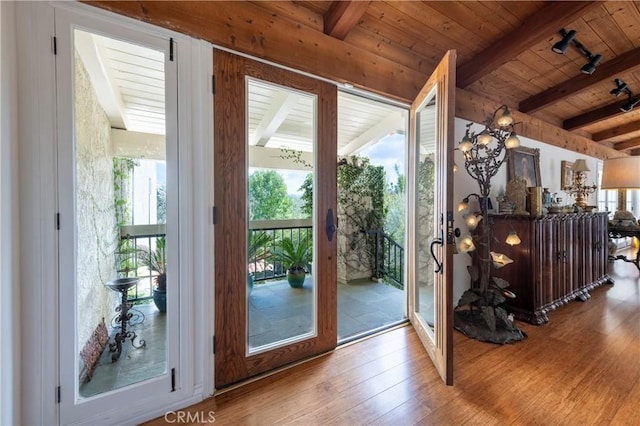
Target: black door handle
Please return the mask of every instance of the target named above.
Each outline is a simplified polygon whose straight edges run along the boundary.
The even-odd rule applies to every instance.
[[[433,259],[436,265],[435,273],[442,273],[443,271],[443,267],[442,263],[438,260],[434,252],[434,245],[438,244],[443,246],[443,242],[442,238],[436,238],[431,242],[430,247],[430,252]]]
[[[334,235],[336,231],[336,227],[334,223],[334,220],[333,211],[330,207],[327,212],[326,219],[326,233],[328,240],[328,241],[332,241]]]

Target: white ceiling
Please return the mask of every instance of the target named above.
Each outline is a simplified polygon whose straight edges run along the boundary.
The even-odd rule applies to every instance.
[[[121,41],[76,30],[76,48],[92,81],[100,102],[108,117],[113,128],[136,132],[165,135],[164,53]],[[313,95],[252,79],[248,85],[249,107],[247,136],[249,145],[255,150],[262,147],[275,149],[286,148],[307,152],[312,152],[315,100]],[[408,110],[352,94],[338,92],[338,156],[353,155],[387,135],[398,133],[406,134]]]

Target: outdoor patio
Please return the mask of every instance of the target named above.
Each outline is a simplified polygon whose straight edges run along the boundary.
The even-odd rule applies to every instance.
[[[145,340],[146,345],[139,349],[133,348],[129,339],[124,343],[122,354],[117,362],[112,363],[108,345],[104,350],[91,381],[80,385],[80,397],[88,397],[122,387],[162,374],[166,368],[165,334],[166,322],[166,314],[160,313],[152,302],[136,306],[145,316],[145,321],[134,329],[140,339]],[[285,280],[272,281],[268,283],[256,284],[250,296],[250,344],[254,347],[295,336],[310,329],[311,323],[310,308],[313,295],[309,283],[311,277],[307,277],[304,286],[298,289],[291,288]],[[345,284],[338,284],[338,341],[345,341],[376,329],[398,323],[404,320],[404,291],[383,283],[362,280]],[[110,341],[113,341],[114,330],[110,328]]]

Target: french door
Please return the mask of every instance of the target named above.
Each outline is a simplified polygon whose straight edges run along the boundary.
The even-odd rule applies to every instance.
[[[219,388],[289,363],[331,350],[337,343],[336,260],[336,216],[337,96],[336,87],[321,81],[222,51],[214,50],[215,95],[214,100],[215,275],[215,386]],[[302,173],[307,186],[306,199],[309,215],[293,218],[286,210],[289,202],[287,192],[295,191],[301,183],[291,186],[293,173]],[[297,270],[305,269],[304,278],[287,282],[294,269],[281,255],[287,246],[305,257]],[[282,190],[283,182],[289,184],[289,189]]]
[[[453,384],[453,307],[452,303],[453,249],[452,215],[453,181],[452,177],[455,100],[455,79],[456,51],[448,51],[414,101],[410,111],[409,188],[408,276],[409,308],[410,320],[444,382],[448,384]]]
[[[59,301],[60,423],[119,423],[125,411],[131,418],[174,401],[180,384],[175,372],[179,362],[178,328],[179,275],[177,190],[178,186],[177,145],[177,65],[173,58],[178,51],[175,41],[69,11],[56,9],[56,76],[58,132],[59,266]],[[155,287],[166,286],[166,309],[154,306],[150,299]],[[143,179],[137,183],[133,177],[136,172]]]

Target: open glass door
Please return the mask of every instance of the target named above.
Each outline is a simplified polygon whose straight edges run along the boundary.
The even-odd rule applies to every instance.
[[[411,322],[445,383],[453,384],[453,362],[452,343],[453,335],[452,268],[453,242],[450,233],[451,226],[453,183],[452,177],[455,100],[455,51],[448,51],[411,106],[410,117],[411,136],[409,162],[409,237],[408,247],[414,248],[409,251],[408,270],[409,313]]]
[[[124,411],[133,414],[170,402],[177,395],[174,371],[178,364],[178,300],[177,169],[177,64],[170,60],[171,43],[169,39],[136,32],[111,24],[60,11],[56,15],[57,58],[59,215],[59,282],[60,424],[110,422]]]
[[[215,92],[214,105],[215,205],[215,386],[219,388],[280,366],[330,350],[336,346],[336,176],[336,124],[337,92],[335,86],[298,74],[221,51],[214,51]]]

